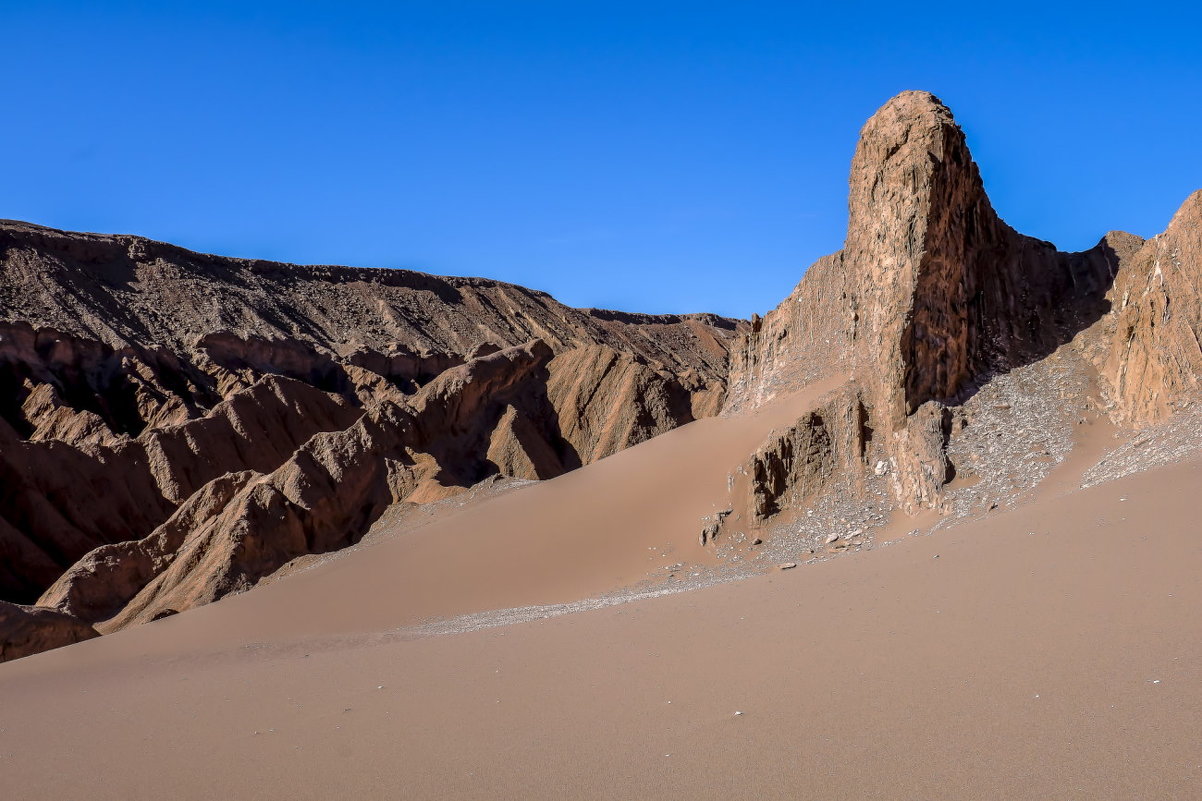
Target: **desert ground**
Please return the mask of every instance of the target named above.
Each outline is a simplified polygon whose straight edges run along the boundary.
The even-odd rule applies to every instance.
[[[1075,491],[1049,487],[1014,508],[930,533],[899,533],[872,549],[694,590],[630,599],[614,594],[647,570],[647,548],[673,549],[674,562],[702,555],[693,527],[672,528],[673,513],[694,521],[716,469],[694,449],[712,455],[755,435],[758,421],[701,421],[560,478],[487,498],[411,532],[382,538],[265,587],[177,616],[3,666],[0,754],[8,794],[26,799],[243,798],[1030,798],[1195,798],[1202,790],[1202,646],[1195,637],[1202,555],[1192,493],[1202,478],[1202,460],[1194,459]],[[555,603],[518,621],[502,612],[466,618],[467,613]],[[664,517],[646,516],[637,504],[653,484]]]

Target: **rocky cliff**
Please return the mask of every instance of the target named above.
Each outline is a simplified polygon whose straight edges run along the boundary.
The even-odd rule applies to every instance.
[[[352,545],[388,504],[439,499],[492,476],[547,479],[719,410],[724,402],[728,344],[741,324],[711,315],[659,316],[567,308],[544,293],[485,279],[442,278],[401,270],[306,267],[208,256],[136,237],[69,233],[15,222],[0,222],[0,599],[50,607],[105,630],[175,612],[252,585],[293,557]]]
[[[813,264],[788,298],[763,318],[755,318],[733,347],[727,413],[737,413],[831,375],[847,374],[848,386],[818,411],[807,411],[792,428],[776,433],[734,473],[731,525],[755,528],[778,516],[798,513],[824,492],[838,491],[873,500],[884,511],[945,510],[945,487],[957,473],[948,455],[954,424],[967,425],[966,402],[997,376],[1042,360],[1066,345],[1089,358],[1101,371],[1101,392],[1113,399],[1115,420],[1150,421],[1197,396],[1202,354],[1197,334],[1202,317],[1201,195],[1192,196],[1164,234],[1146,243],[1131,234],[1111,233],[1086,252],[1067,253],[1011,230],[992,209],[962,132],[948,109],[929,92],[906,92],[890,100],[863,127],[851,167],[848,228],[844,249]]]
[[[1093,357],[1113,393],[1122,417],[1137,424],[1159,421],[1198,399],[1202,372],[1202,191],[1191,194],[1163,233],[1147,241],[1125,260],[1130,265],[1119,274],[1107,298],[1112,314],[1098,334],[1102,340],[1092,348]]]

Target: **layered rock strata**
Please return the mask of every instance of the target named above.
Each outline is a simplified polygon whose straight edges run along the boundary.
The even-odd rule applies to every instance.
[[[0,222],[0,599],[51,607],[106,630],[176,612],[250,586],[291,558],[352,545],[389,503],[440,499],[488,477],[550,478],[722,408],[728,345],[741,323],[710,315],[644,315],[567,308],[544,293],[484,279],[440,278],[407,271],[295,266],[204,255],[136,237],[69,233],[16,222]]]

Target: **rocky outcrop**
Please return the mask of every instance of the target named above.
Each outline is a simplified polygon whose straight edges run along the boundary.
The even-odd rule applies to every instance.
[[[68,569],[39,599],[39,605],[55,608],[90,623],[105,621],[117,614],[153,580],[169,566],[189,536],[222,513],[238,492],[257,474],[246,471],[225,475],[212,481],[184,503],[162,524],[143,539],[103,545],[91,551]]]
[[[1119,417],[1139,424],[1163,420],[1183,405],[1198,401],[1202,382],[1202,190],[1190,196],[1163,233],[1145,242],[1125,263],[1108,297],[1113,310],[1112,319],[1090,350],[1118,405]]]
[[[9,425],[0,420],[0,475],[5,479],[0,494],[0,514],[7,523],[0,527],[0,547],[13,557],[0,577],[0,588],[10,599],[31,601],[66,568],[97,546],[145,537],[205,483],[231,470],[273,470],[315,433],[349,426],[360,414],[345,401],[290,379],[267,376],[216,405],[205,417],[143,431],[138,438],[93,435],[101,424],[94,419],[78,439],[33,439],[22,442]],[[49,418],[60,421],[72,412],[50,405]],[[56,392],[54,384],[41,384],[36,397],[52,397]],[[47,415],[33,418],[43,428]]]
[[[850,387],[829,397],[817,407],[807,412],[790,428],[773,432],[737,472],[746,479],[738,483],[744,495],[734,497],[732,508],[738,508],[753,525],[763,523],[784,512],[804,509],[813,498],[842,484],[859,481],[870,459],[873,433],[868,424],[869,415],[857,390]]]
[[[362,412],[342,397],[321,391],[301,381],[265,374],[246,388],[233,393],[203,418],[148,431],[138,438],[157,486],[165,498],[173,504],[182,503],[211,480],[227,472],[245,470],[270,471],[279,465],[312,436],[320,432],[339,430],[351,425]]]
[[[1106,243],[1084,254],[1060,254],[1051,244],[1021,236],[1000,220],[990,205],[964,137],[946,107],[927,93],[905,93],[890,101],[864,127],[852,166],[848,239],[841,255],[845,270],[855,277],[847,301],[853,358],[866,380],[871,376],[880,417],[894,431],[924,402],[955,400],[982,377],[1042,357],[1100,315],[1102,299],[1114,276]]]
[[[1060,253],[1050,244],[1017,234],[998,217],[989,202],[962,133],[948,109],[928,92],[906,92],[890,100],[864,125],[851,168],[848,233],[843,250],[814,264],[787,300],[750,328],[733,347],[729,411],[740,410],[844,370],[862,391],[870,421],[894,466],[893,485],[898,505],[910,511],[940,506],[940,489],[953,470],[942,454],[947,440],[938,406],[959,403],[993,375],[1041,358],[1105,315],[1107,291],[1131,250],[1129,238],[1111,237],[1084,253]]]
[[[622,432],[604,440],[583,427],[564,434],[552,396],[568,395],[591,374],[572,359],[575,350],[557,357],[547,343],[537,340],[525,345],[491,351],[444,371],[399,404],[383,396],[358,412],[341,399],[300,383],[289,407],[280,391],[299,382],[270,375],[238,392],[207,417],[139,437],[154,444],[151,474],[166,497],[183,499],[170,517],[143,538],[103,545],[83,556],[42,595],[38,604],[73,614],[106,632],[176,613],[247,588],[298,556],[327,552],[353,544],[388,506],[398,502],[436,500],[495,474],[546,479],[582,463],[574,438],[590,460],[673,426],[673,418],[644,411],[657,397],[650,377],[634,387],[600,389],[604,376],[588,385],[608,403],[602,410],[578,409],[579,414]],[[573,371],[571,380],[553,380],[548,369],[561,357]],[[225,462],[243,469],[209,478],[201,466]],[[253,441],[265,443],[257,465],[241,453]],[[302,419],[311,427],[330,426],[302,439],[293,431]],[[263,413],[277,415],[273,432],[258,430]],[[270,447],[273,436],[286,443],[301,439],[283,459],[287,447]],[[622,402],[623,390],[637,395],[638,403]],[[344,429],[336,428],[352,412],[358,418]],[[679,414],[688,415],[687,397],[680,397]],[[668,380],[641,364],[653,377]],[[212,457],[198,463],[198,453]]]
[[[99,636],[92,627],[66,614],[50,609],[17,605],[0,601],[0,662],[17,659],[47,650],[61,647]]]
[[[484,474],[497,432],[510,431],[530,374],[543,368],[552,355],[547,344],[537,341],[529,345],[506,349],[449,370],[425,387],[408,410],[386,402],[365,413],[347,430],[315,434],[272,474],[236,473],[211,482],[146,541],[115,546],[135,553],[112,561],[141,565],[134,573],[123,567],[116,591],[103,589],[115,573],[95,569],[106,560],[101,552],[75,566],[40,602],[94,618],[77,600],[85,590],[94,597],[124,596],[120,611],[98,608],[95,618],[105,632],[188,609],[248,588],[299,555],[324,553],[354,544],[389,505],[412,497],[423,484],[445,487],[464,479],[463,472]],[[539,443],[527,452],[517,440],[512,446],[526,463],[535,463],[546,446],[546,431],[531,430]],[[430,499],[439,493],[426,489]]]
[[[71,567],[40,599],[39,604],[67,611],[108,631],[186,609],[247,588],[298,555],[324,552],[353,544],[389,505],[403,499],[433,499],[500,470],[492,458],[500,448],[510,454],[510,464],[526,464],[549,475],[563,470],[549,443],[555,433],[531,413],[544,398],[545,379],[533,380],[553,357],[549,346],[539,341],[489,354],[445,371],[421,389],[405,406],[381,400],[346,427],[307,435],[279,460],[265,452],[256,466],[235,455],[225,459],[251,469],[221,475],[182,495],[186,498],[170,517],[145,538],[100,546]],[[198,439],[238,451],[240,441],[270,443],[270,433],[257,431],[252,421],[232,414],[236,398],[221,405],[227,413],[192,422],[222,426]],[[312,411],[295,416],[315,426],[321,414],[343,410],[343,406],[321,406],[322,393],[305,385],[298,397],[311,393]],[[267,377],[237,396],[257,391],[264,399],[279,398],[266,388],[292,385],[295,380]],[[160,445],[161,464],[178,465],[190,462],[188,451],[179,455]],[[289,415],[261,401],[250,409],[271,408],[278,416],[276,436],[285,436]],[[182,481],[174,471],[164,485],[179,487]],[[180,438],[170,431],[155,435],[177,444]],[[204,476],[185,473],[189,486]],[[241,422],[228,429],[230,418]]]
[[[292,557],[348,546],[391,502],[437,500],[493,475],[547,479],[720,409],[726,390],[727,347],[741,324],[711,315],[640,315],[566,308],[544,293],[485,279],[435,277],[409,271],[297,266],[203,255],[136,237],[69,233],[16,222],[0,222],[0,599],[54,607],[108,630],[208,601],[250,586]]]
[[[708,405],[695,415],[713,411],[711,401],[706,392],[692,393],[662,367],[658,369],[638,354],[617,351],[605,344],[578,348],[557,357],[548,364],[547,396],[556,410],[558,430],[572,446],[574,463],[589,463],[677,427],[677,421],[694,419],[696,405]]]
[[[84,444],[80,448],[59,440],[23,441],[7,423],[0,421],[0,551],[6,557],[0,570],[0,587],[7,599],[29,603],[70,564],[98,545],[146,535],[171,513],[172,507],[159,490],[142,447],[129,439],[110,445]]]

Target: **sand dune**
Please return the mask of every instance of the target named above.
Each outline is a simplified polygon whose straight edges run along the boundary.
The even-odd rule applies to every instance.
[[[383,633],[422,614],[448,614],[496,605],[559,600],[638,575],[647,543],[687,547],[691,523],[723,469],[711,470],[689,447],[736,448],[770,419],[756,421],[702,421],[570,475],[483,503],[448,519],[266,587],[164,621],[6,665],[0,673],[3,719],[0,737],[6,792],[20,798],[697,798],[1190,798],[1201,792],[1202,648],[1193,634],[1202,559],[1191,504],[1202,462],[1173,466],[1067,494],[1056,491],[1008,513],[865,553],[707,589],[547,620],[448,636],[387,636]],[[647,527],[606,525],[606,497],[635,505],[656,474],[659,497],[672,492],[678,514],[649,519]],[[499,549],[464,562],[484,530]],[[556,552],[553,535],[574,521],[581,526]],[[531,552],[551,557],[546,570],[513,557]],[[608,529],[621,545],[592,545]],[[594,552],[610,557],[588,570]]]
[[[450,507],[433,522],[414,530],[388,531],[387,518],[372,542],[254,591],[196,611],[194,627],[182,627],[177,638],[173,619],[112,635],[113,642],[138,640],[166,653],[175,648],[203,651],[245,643],[388,632],[427,620],[518,606],[560,603],[599,595],[636,584],[655,574],[666,579],[665,564],[714,564],[714,555],[699,544],[700,518],[715,511],[725,499],[727,475],[740,458],[774,428],[796,417],[842,379],[833,379],[777,400],[754,414],[701,420],[558,478],[525,487],[461,510]],[[197,640],[195,625],[206,633]]]
[[[559,478],[520,489],[411,532],[406,532],[291,577],[238,603],[254,604],[238,612],[263,620],[263,636],[385,630],[434,617],[445,617],[483,610],[576,600],[638,583],[668,564],[714,564],[713,554],[698,544],[702,517],[722,509],[729,471],[774,428],[788,423],[844,379],[835,378],[782,398],[749,416],[702,419]]]

